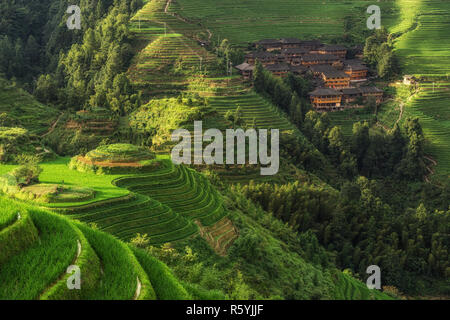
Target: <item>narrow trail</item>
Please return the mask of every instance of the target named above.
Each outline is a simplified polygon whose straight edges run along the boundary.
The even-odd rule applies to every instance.
[[[425,159],[431,162],[431,165],[427,165],[426,168],[429,173],[430,174],[428,174],[424,176],[424,180],[428,183],[431,183],[430,176],[432,176],[435,172],[434,168],[433,170],[433,165],[434,167],[438,164],[436,160],[435,160],[429,156],[424,156]]]
[[[434,165],[436,166],[438,164],[436,160],[435,160],[429,156],[425,156],[424,158],[428,160]]]
[[[65,269],[63,273],[59,276],[57,280],[49,286],[39,295],[38,300],[41,300],[44,295],[55,286],[65,277],[67,273],[66,270],[68,269]],[[76,265],[76,263],[80,256],[82,251],[82,247],[81,243],[79,239],[77,239],[77,252],[73,260],[68,267],[71,265]]]
[[[395,124],[398,124],[401,120],[403,116],[404,108],[404,104],[405,106],[404,102],[401,102],[400,105],[400,111],[399,116]]]
[[[41,135],[41,139],[42,138],[52,133],[55,129],[57,125],[61,119],[62,117],[65,113],[61,113],[57,119],[55,121],[50,128],[45,134]]]
[[[141,291],[142,285],[139,279],[139,277],[137,277],[137,285],[135,294],[134,299],[135,300],[137,300],[139,298]]]
[[[176,13],[170,13],[169,11],[170,5],[171,5],[173,0],[168,0],[166,4],[164,12],[167,14],[172,16],[183,22],[188,24],[192,24],[193,23],[187,20],[187,19]],[[209,28],[205,28],[205,29],[208,34],[208,43],[211,39],[213,34],[212,33]]]
[[[172,0],[167,0],[167,2],[164,11],[165,14],[170,15],[178,19],[183,22],[188,23],[190,23],[189,22],[178,15],[177,14],[173,14],[168,12],[170,6],[172,2]],[[185,47],[187,48],[195,55],[201,60],[204,58],[202,57],[195,52],[182,38],[181,40],[182,42]],[[167,23],[163,22],[159,22],[159,23],[163,23],[168,30],[172,33],[176,33],[173,29],[168,26]]]

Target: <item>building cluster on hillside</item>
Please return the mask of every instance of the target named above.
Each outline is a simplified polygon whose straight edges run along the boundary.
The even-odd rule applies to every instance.
[[[317,40],[308,40],[304,41],[294,38],[286,38],[284,39],[267,39],[259,41],[255,45],[257,51],[245,55],[245,62],[235,67],[245,79],[252,79],[256,61],[260,62],[264,68],[276,76],[284,77],[291,72],[298,75],[304,75],[309,73],[313,76],[315,89],[310,95],[312,105],[318,111],[331,111],[340,110],[350,107],[349,103],[372,96],[378,104],[383,100],[383,91],[373,86],[366,86],[369,70],[361,58],[361,53],[357,54],[354,59],[347,59],[348,49],[340,45],[326,45]]]

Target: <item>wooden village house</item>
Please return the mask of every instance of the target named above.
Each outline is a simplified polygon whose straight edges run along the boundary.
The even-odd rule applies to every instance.
[[[366,87],[360,87],[359,89],[361,93],[362,97],[366,98],[365,99],[365,100],[369,98],[370,97],[374,97],[377,104],[381,103],[383,99],[383,91],[376,87],[372,86],[368,86]]]
[[[302,41],[296,38],[284,38],[280,40],[281,45],[281,49],[298,48],[301,46],[302,42]]]
[[[272,64],[276,64],[282,62],[285,60],[283,56],[279,55],[269,52],[253,52],[255,53],[250,53],[245,56],[245,62],[249,64],[254,65],[256,62],[257,59],[263,66],[266,66]]]
[[[408,85],[412,85],[416,83],[417,82],[417,78],[412,75],[404,75],[403,78],[403,84]]]
[[[289,64],[285,63],[278,63],[280,64],[276,64],[268,65],[264,68],[273,74],[273,75],[282,77],[287,76],[288,73],[291,72],[291,68]]]
[[[276,39],[263,39],[256,43],[256,48],[261,48],[267,51],[272,52],[270,51],[281,50],[282,45],[280,40]]]
[[[235,66],[235,67],[238,71],[243,77],[244,79],[249,80],[253,78],[253,73],[255,66],[244,62],[245,63]]]
[[[351,88],[344,88],[340,90],[343,94],[342,98],[342,102],[347,104],[350,103],[355,102],[361,95],[361,93],[358,88],[353,87]]]
[[[293,65],[299,65],[301,64],[302,56],[303,56],[310,53],[311,52],[307,49],[303,47],[298,47],[300,48],[289,48],[281,50],[281,54],[284,58],[285,62],[289,63]]]
[[[320,41],[316,40],[305,40],[307,41],[302,41],[301,46],[302,47],[310,51],[314,51],[323,46],[323,45]]]
[[[354,59],[352,60],[345,60],[344,63],[344,72],[350,76],[350,81],[354,82],[365,81],[367,80],[368,69],[365,65],[361,60]]]
[[[339,63],[340,62],[339,58],[333,55],[327,54],[308,54],[303,56],[302,57],[301,64],[306,66],[319,65],[326,64],[331,65],[335,65]]]
[[[358,87],[346,88],[339,90],[343,93],[342,102],[347,103],[355,102],[359,97],[362,97],[363,101],[367,101],[370,97],[374,98],[377,104],[381,103],[383,100],[383,91],[373,86],[368,86],[364,87]]]
[[[245,57],[245,62],[235,67],[245,80],[252,79],[256,61],[260,62],[266,70],[278,77],[286,77],[290,72],[299,75],[303,75],[309,72],[314,76],[312,82],[317,88],[309,94],[314,109],[321,112],[326,111],[335,111],[350,107],[350,103],[360,100],[365,101],[372,96],[377,103],[381,103],[383,98],[383,91],[373,86],[357,87],[351,87],[352,83],[367,81],[368,68],[361,59],[345,59],[348,52],[345,47],[338,45],[325,45],[317,40],[302,41],[296,38],[284,38],[282,39],[265,39],[256,43],[256,47],[261,51],[249,53]]]
[[[341,109],[342,93],[336,90],[329,88],[318,88],[309,94],[312,105],[316,111],[332,111]]]
[[[310,69],[314,76],[321,78],[325,87],[336,89],[348,88],[350,85],[350,76],[344,72],[337,69],[331,66],[327,65],[315,65],[310,67]]]
[[[347,50],[345,47],[338,45],[324,45],[318,49],[316,53],[323,54],[328,54],[336,56],[342,59],[345,59],[347,54]]]

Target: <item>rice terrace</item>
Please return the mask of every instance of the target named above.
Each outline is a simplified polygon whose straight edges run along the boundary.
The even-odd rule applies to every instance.
[[[0,300],[381,300],[449,300],[450,289],[450,1],[434,0],[222,0],[78,0],[71,2],[55,0],[2,0],[0,7]],[[189,309],[173,304],[178,315],[208,315],[206,306]],[[232,311],[264,316],[264,310],[255,306]]]

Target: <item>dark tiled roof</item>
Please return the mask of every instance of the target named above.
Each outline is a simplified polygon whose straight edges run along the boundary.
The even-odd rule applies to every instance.
[[[303,42],[299,39],[295,38],[283,38],[279,41],[281,41],[281,43],[286,44],[300,44]]]
[[[290,65],[283,63],[279,63],[281,64],[275,64],[266,66],[265,68],[269,71],[275,72],[278,71],[290,71],[291,69]]]
[[[366,67],[364,62],[358,59],[353,59],[349,60],[346,60],[344,61],[345,69],[350,70],[368,70],[368,68]]]
[[[376,87],[360,87],[359,89],[361,93],[381,93],[384,92]]]
[[[343,51],[348,49],[340,45],[325,45],[320,48],[320,49],[328,51]]]
[[[301,65],[297,66],[295,66],[291,65],[290,68],[292,72],[303,73],[307,71],[309,69],[306,67]]]
[[[253,52],[255,53],[250,53],[245,56],[246,58],[263,59],[267,59],[276,58],[277,56],[276,54],[269,52]]]
[[[290,48],[284,49],[282,50],[282,54],[308,54],[310,50],[309,50],[305,48],[299,47],[301,48]]]
[[[304,40],[306,41],[302,41],[302,45],[309,46],[322,46],[323,44],[318,40]]]
[[[302,57],[302,60],[305,61],[309,62],[310,61],[335,61],[339,60],[339,58],[333,55],[329,54],[307,54]]]
[[[335,96],[342,95],[342,93],[333,89],[329,88],[318,88],[313,91],[314,92],[309,93],[309,95],[314,96]]]
[[[344,64],[349,65],[365,65],[365,62],[359,59],[346,59],[345,61],[344,59]]]
[[[344,72],[339,70],[331,66],[327,65],[315,65],[310,67],[311,71],[315,73],[320,73],[324,75],[328,78],[349,78],[351,77]]]
[[[241,71],[253,71],[255,67],[256,66],[251,65],[247,63],[242,63],[242,64],[235,66],[235,68]]]
[[[268,44],[279,44],[281,43],[280,40],[276,39],[264,39],[257,42],[257,43],[261,45]]]
[[[357,88],[343,88],[345,89],[341,89],[341,92],[345,95],[355,95],[360,94],[360,90]]]

